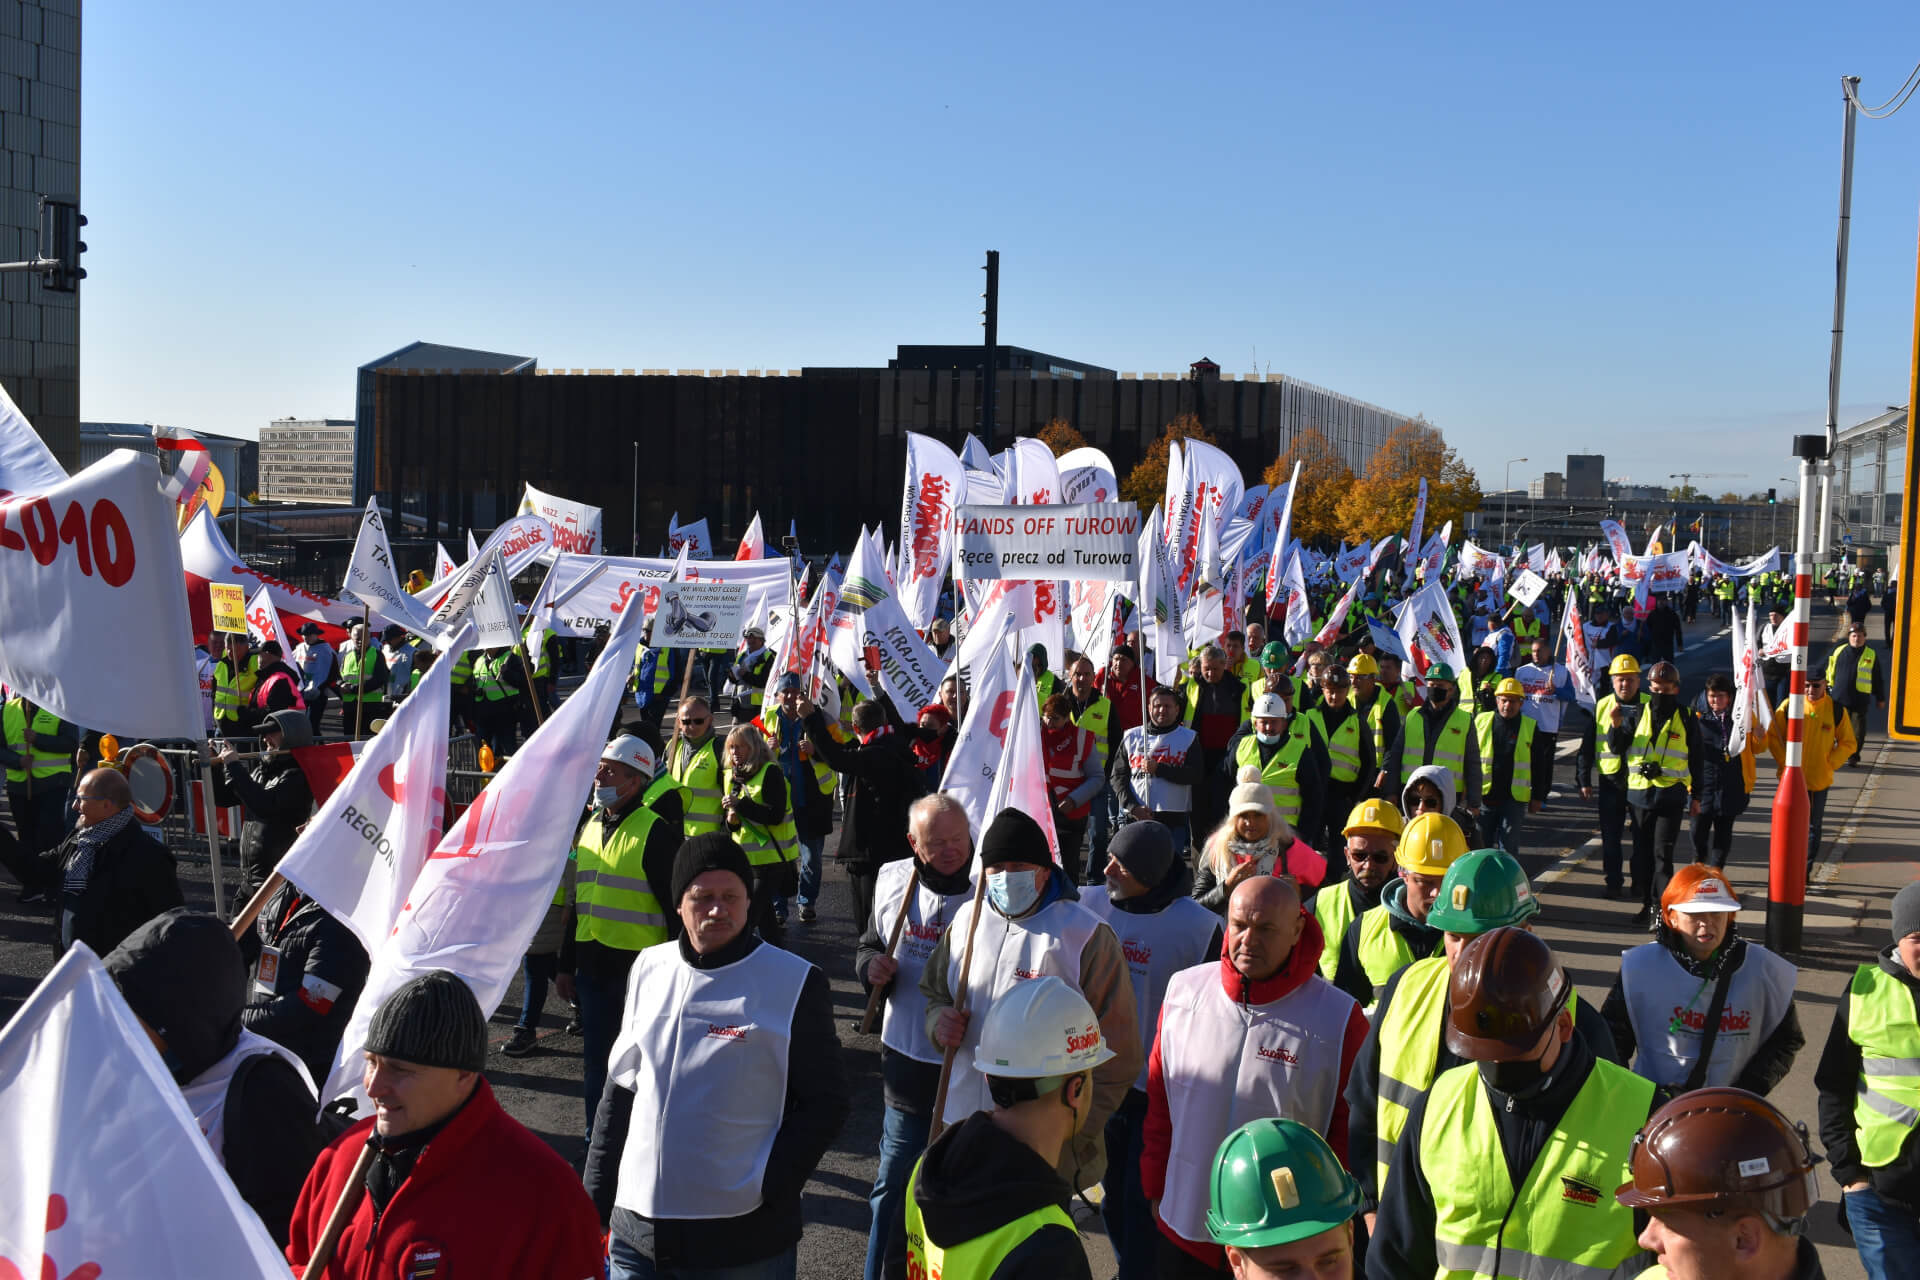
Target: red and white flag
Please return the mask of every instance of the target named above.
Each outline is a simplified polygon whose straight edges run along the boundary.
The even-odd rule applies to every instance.
[[[902,608],[914,627],[924,630],[930,626],[937,608],[942,581],[951,562],[954,510],[965,500],[966,476],[960,460],[946,446],[931,437],[909,431],[900,526],[900,557],[894,576]]]
[[[294,644],[290,643],[267,588],[262,585],[247,604],[245,617],[248,633],[254,644],[259,645],[272,640],[281,644],[284,653],[290,657]]]
[[[97,956],[81,942],[63,956],[0,1034],[0,1133],[6,1134],[6,1176],[0,1179],[0,1276],[10,1280],[115,1280],[116,1276],[287,1277],[287,1264],[259,1219],[243,1200],[200,1130],[178,1086]]]
[[[8,493],[0,503],[0,684],[70,722],[129,738],[203,738],[205,731],[173,507],[161,492],[158,461],[147,455],[117,449],[100,462],[46,489]]]
[[[989,806],[994,787],[1009,758],[1007,737],[1018,686],[1011,647],[1018,633],[1004,613],[985,629],[979,656],[971,668],[970,695],[939,790],[953,797],[965,810],[976,842],[980,837],[993,810]]]
[[[346,778],[330,792],[275,869],[352,930],[371,955],[390,935],[408,891],[442,834],[453,662],[451,653],[435,662],[377,735],[367,742]]]
[[[1004,726],[1004,754],[991,786],[979,826],[983,832],[1003,809],[1011,807],[1020,810],[1037,822],[1045,833],[1055,866],[1061,863],[1041,736],[1037,688],[1031,664],[1023,662]]]
[[[211,610],[208,585],[215,582],[240,586],[249,599],[263,586],[281,616],[301,622],[313,621],[322,626],[323,638],[336,645],[346,638],[346,628],[360,618],[361,608],[357,602],[334,600],[297,587],[263,573],[246,564],[232,548],[209,511],[202,506],[177,537],[193,631],[197,637],[211,634]]]
[[[452,971],[466,981],[489,1017],[503,998],[559,883],[614,714],[632,669],[639,629],[629,612],[584,681],[506,763],[424,862],[410,887],[391,930],[370,949],[371,971],[338,1051],[322,1100],[359,1092],[362,1048],[374,1014],[389,995],[411,979],[436,968]],[[438,809],[430,793],[403,797],[404,803]]]
[[[1275,606],[1285,595],[1284,578],[1291,537],[1291,519],[1302,463],[1296,462],[1279,505],[1270,548],[1266,579],[1266,596],[1269,615],[1273,612]]]
[[[212,462],[205,444],[189,431],[179,427],[155,426],[153,430],[154,443],[160,457],[163,489],[169,499],[178,504],[187,502],[206,481],[212,469]]]
[[[1597,676],[1592,648],[1588,640],[1579,605],[1578,592],[1568,591],[1561,629],[1565,660],[1578,703],[1591,712],[1597,704]]]
[[[435,541],[435,569],[434,576],[436,580],[448,577],[457,571],[458,565],[454,562],[442,543]]]
[[[767,558],[767,549],[760,516],[757,510],[736,548],[735,560],[755,560]]]

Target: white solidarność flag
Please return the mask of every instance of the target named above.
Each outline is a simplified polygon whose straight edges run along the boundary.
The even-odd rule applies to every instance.
[[[243,1200],[202,1135],[180,1090],[100,961],[84,943],[73,946],[0,1033],[0,1133],[6,1134],[6,1177],[0,1180],[0,1277],[41,1277],[286,1277],[288,1265],[256,1215]]]
[[[1157,506],[1150,515],[1141,533],[1138,556],[1142,574],[1136,603],[1142,640],[1154,651],[1152,675],[1157,683],[1172,684],[1179,676],[1182,655],[1181,608],[1169,552],[1163,537],[1163,511]],[[1137,655],[1144,666],[1147,654]]]
[[[432,633],[431,611],[401,588],[394,566],[383,516],[375,499],[369,498],[346,574],[343,594],[359,600],[375,616],[424,636]]]
[[[335,1060],[322,1100],[359,1092],[360,1054],[373,1016],[386,998],[410,979],[434,969],[451,970],[466,981],[489,1017],[501,1001],[560,881],[610,724],[632,666],[639,629],[629,619],[616,631],[584,682],[515,753],[428,857],[410,888],[392,931],[372,951],[370,973]],[[430,795],[418,797],[417,803],[436,804]]]
[[[550,561],[554,555],[562,552],[592,556],[600,554],[602,546],[603,509],[545,493],[526,483],[518,514],[536,514],[545,519],[551,527],[553,536],[551,545],[541,558]]]
[[[1066,505],[1119,501],[1119,488],[1113,464],[1103,451],[1089,445],[1068,451],[1057,459],[1060,487],[1060,501]]]
[[[884,555],[869,532],[856,546],[840,590],[839,611],[853,622],[857,649],[873,646],[879,648],[881,679],[902,716],[917,715],[918,709],[935,701],[947,664],[938,657],[911,626],[884,577]],[[864,668],[854,654],[853,670],[845,672],[859,685],[867,684]],[[839,655],[844,671],[846,653]]]
[[[452,654],[435,661],[378,735],[368,741],[351,770],[304,827],[275,869],[353,931],[371,955],[391,932],[410,887],[442,835]]]
[[[1289,647],[1302,644],[1313,635],[1312,612],[1303,575],[1298,547],[1288,559],[1283,578],[1285,589],[1285,607],[1283,635]]]
[[[1439,582],[1431,582],[1409,597],[1404,606],[1396,628],[1410,656],[1414,657],[1422,677],[1430,664],[1443,662],[1451,666],[1462,686],[1462,694],[1471,697],[1472,681],[1452,604]]]
[[[436,541],[435,548],[435,572],[434,576],[436,580],[445,578],[456,572],[458,567],[444,547],[442,543]]]
[[[294,644],[285,636],[269,591],[262,585],[247,604],[245,614],[247,631],[254,644],[258,645],[273,641],[281,644],[285,655],[290,661]]]
[[[1030,664],[1023,662],[1004,726],[1004,757],[991,785],[980,827],[984,831],[1004,808],[1016,808],[1031,817],[1044,830],[1054,865],[1059,866],[1060,856],[1041,738],[1036,681]]]
[[[1266,597],[1269,614],[1273,611],[1276,601],[1285,598],[1282,584],[1291,536],[1291,520],[1301,467],[1297,461],[1285,489],[1274,528],[1266,577]]]
[[[1734,672],[1736,687],[1732,708],[1732,728],[1727,749],[1729,755],[1738,755],[1744,750],[1750,735],[1767,733],[1771,723],[1772,709],[1767,703],[1759,665],[1760,659],[1756,604],[1750,599],[1746,618],[1742,620],[1736,614],[1731,628]]]
[[[909,432],[900,526],[900,557],[895,574],[902,609],[913,626],[923,629],[931,625],[952,552],[953,509],[965,499],[966,478],[960,460],[945,446],[931,437]]]
[[[205,737],[174,505],[162,495],[157,459],[118,449],[79,474],[38,492],[13,493],[0,503],[0,684],[66,720],[130,739]]]
[[[1425,476],[1419,478],[1416,504],[1406,545],[1411,549],[1416,550],[1422,547],[1422,537],[1428,499],[1428,482]]]
[[[964,721],[960,727],[939,789],[954,798],[965,809],[976,843],[980,837],[990,813],[989,801],[1007,755],[1008,722],[1018,685],[1009,647],[1016,633],[1003,616],[990,635],[991,644],[971,669],[972,677]]]
[[[1563,616],[1561,633],[1565,649],[1565,661],[1576,695],[1576,702],[1591,712],[1597,704],[1596,674],[1592,651],[1580,611],[1577,592],[1568,592]]]

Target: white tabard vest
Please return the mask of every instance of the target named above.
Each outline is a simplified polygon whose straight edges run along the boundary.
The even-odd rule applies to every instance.
[[[944,897],[922,884],[917,887],[914,900],[894,954],[899,969],[883,1007],[882,1044],[890,1050],[923,1063],[939,1064],[944,1056],[925,1033],[926,999],[918,986],[927,961],[946,926],[971,898],[972,888]],[[876,879],[872,924],[883,942],[890,937],[915,863],[913,859],[900,859],[883,864]]]
[[[1060,898],[1024,920],[1009,921],[989,904],[981,904],[983,913],[974,944],[967,1000],[969,1019],[967,1032],[955,1055],[942,1124],[953,1126],[974,1112],[993,1108],[984,1075],[974,1068],[974,1052],[992,1002],[1020,981],[1052,974],[1079,990],[1081,954],[1097,930],[1105,927],[1099,918],[1077,901]],[[956,912],[948,933],[948,989],[958,1002],[961,994],[959,973],[974,905],[971,899]]]
[[[683,960],[677,943],[643,949],[631,970],[622,1025],[609,1059],[610,1079],[635,1093],[632,1122],[619,1170],[615,1205],[650,1219],[714,1219],[741,1216],[760,1206],[766,1161],[783,1118],[793,1013],[812,964],[792,953],[764,943],[741,961],[712,970],[697,970]]]
[[[1191,728],[1181,726],[1160,734],[1149,734],[1143,726],[1127,730],[1123,736],[1122,749],[1128,757],[1132,788],[1150,812],[1188,813],[1191,808],[1191,787],[1146,775],[1145,768],[1150,762],[1179,763],[1189,760],[1197,747],[1197,736]]]
[[[1215,960],[1175,974],[1164,999],[1158,1043],[1172,1131],[1161,1218],[1185,1240],[1209,1241],[1206,1225],[1212,1170],[1221,1142],[1241,1124],[1264,1116],[1292,1119],[1326,1135],[1342,1085],[1341,1062],[1346,1026],[1357,1002],[1316,973],[1292,992],[1270,1004],[1241,1005],[1223,988],[1220,963]]]
[[[1714,984],[1689,973],[1665,947],[1655,941],[1623,952],[1620,980],[1637,1046],[1632,1070],[1659,1085],[1683,1084],[1698,1057]],[[1794,966],[1776,954],[1749,942],[1742,962],[1731,980],[1703,1086],[1730,1086],[1764,1039],[1780,1024],[1793,1000],[1797,974]]]
[[[1084,890],[1083,905],[1109,925],[1118,937],[1128,965],[1141,1039],[1142,1069],[1134,1087],[1143,1091],[1147,1088],[1147,1059],[1159,1022],[1161,1004],[1169,982],[1177,972],[1219,957],[1208,954],[1208,943],[1222,924],[1221,918],[1189,896],[1177,898],[1160,911],[1149,914],[1128,912],[1113,906],[1106,887]]]
[[[294,1068],[310,1093],[316,1092],[310,1076],[302,1060],[282,1045],[243,1028],[233,1050],[181,1088],[188,1106],[217,1158],[224,1164],[224,1116],[229,1086],[236,1071],[246,1059],[265,1054],[277,1056]]]

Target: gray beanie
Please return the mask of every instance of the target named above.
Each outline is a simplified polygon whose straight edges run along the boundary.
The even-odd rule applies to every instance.
[[[1906,886],[1897,893],[1891,907],[1892,938],[1896,943],[1909,935],[1920,931],[1920,880]]]
[[[1149,820],[1132,822],[1120,828],[1111,839],[1107,852],[1131,875],[1149,889],[1159,885],[1173,864],[1175,856],[1171,830],[1159,822]]]
[[[477,1072],[484,1068],[487,1049],[487,1020],[466,981],[447,971],[435,969],[408,982],[389,996],[372,1018],[365,1051],[419,1065]]]

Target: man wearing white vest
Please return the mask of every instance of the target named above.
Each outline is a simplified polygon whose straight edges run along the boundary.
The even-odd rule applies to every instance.
[[[1185,860],[1175,856],[1171,833],[1157,823],[1135,823],[1121,829],[1110,842],[1104,887],[1088,889],[1085,904],[1114,930],[1127,961],[1138,1019],[1142,1060],[1150,1049],[1167,985],[1177,973],[1220,955],[1222,936],[1220,917],[1192,897],[1193,875]],[[1143,1129],[1147,1110],[1147,1071],[1143,1068],[1120,1108],[1108,1122],[1105,1136],[1109,1159],[1101,1208],[1118,1264],[1117,1280],[1145,1280],[1153,1274],[1157,1242],[1139,1176]]]
[[[864,1280],[878,1280],[893,1235],[898,1231],[908,1177],[927,1144],[943,1054],[926,1038],[920,983],[927,961],[945,928],[972,896],[972,841],[965,810],[950,795],[933,792],[910,805],[908,837],[915,857],[884,863],[877,876],[874,909],[858,944],[854,967],[869,989],[886,988],[881,1030],[881,1072],[885,1105],[876,1175],[870,1199],[872,1217]],[[891,956],[887,950],[904,903],[909,911]]]
[[[685,931],[676,942],[642,951],[628,976],[625,1015],[611,1057],[583,1180],[604,1222],[611,1225],[609,1280],[671,1280],[720,1272],[746,1280],[793,1278],[801,1226],[801,1192],[850,1111],[827,980],[809,961],[765,943],[749,926],[753,872],[745,853],[722,833],[688,839],[673,862],[672,896]]]
[[[1053,860],[1045,834],[1031,816],[1008,807],[994,818],[980,841],[980,873],[988,877],[964,987],[960,972],[976,903],[970,900],[955,916],[926,962],[920,985],[927,1002],[925,1025],[928,1036],[939,1049],[956,1048],[942,1123],[948,1127],[991,1105],[984,1075],[973,1067],[982,1025],[996,1001],[1025,981],[1049,973],[1081,992],[1099,1020],[1101,1034],[1116,1056],[1094,1069],[1094,1098],[1090,1117],[1062,1153],[1058,1171],[1076,1190],[1094,1184],[1105,1172],[1104,1127],[1137,1076],[1141,1062],[1134,997],[1125,959],[1113,929],[1080,902],[1077,889]],[[957,1007],[956,997],[965,994],[965,1010]]]
[[[1193,784],[1202,777],[1202,756],[1195,731],[1180,722],[1181,696],[1171,687],[1159,686],[1150,695],[1146,722],[1123,733],[1120,749],[1110,767],[1109,777],[1121,812],[1133,821],[1153,820],[1173,831],[1176,851],[1184,854],[1192,841]]]
[[[1342,1088],[1368,1030],[1358,1002],[1318,975],[1317,966],[1325,943],[1318,923],[1302,906],[1297,885],[1291,879],[1262,876],[1243,881],[1228,902],[1224,955],[1174,975],[1164,999],[1148,1070],[1148,1106],[1140,1178],[1160,1232],[1158,1275],[1167,1280],[1228,1274],[1224,1250],[1212,1240],[1206,1224],[1215,1154],[1229,1134],[1251,1119],[1276,1116],[1298,1121],[1324,1136],[1336,1153],[1348,1150],[1348,1111]]]

